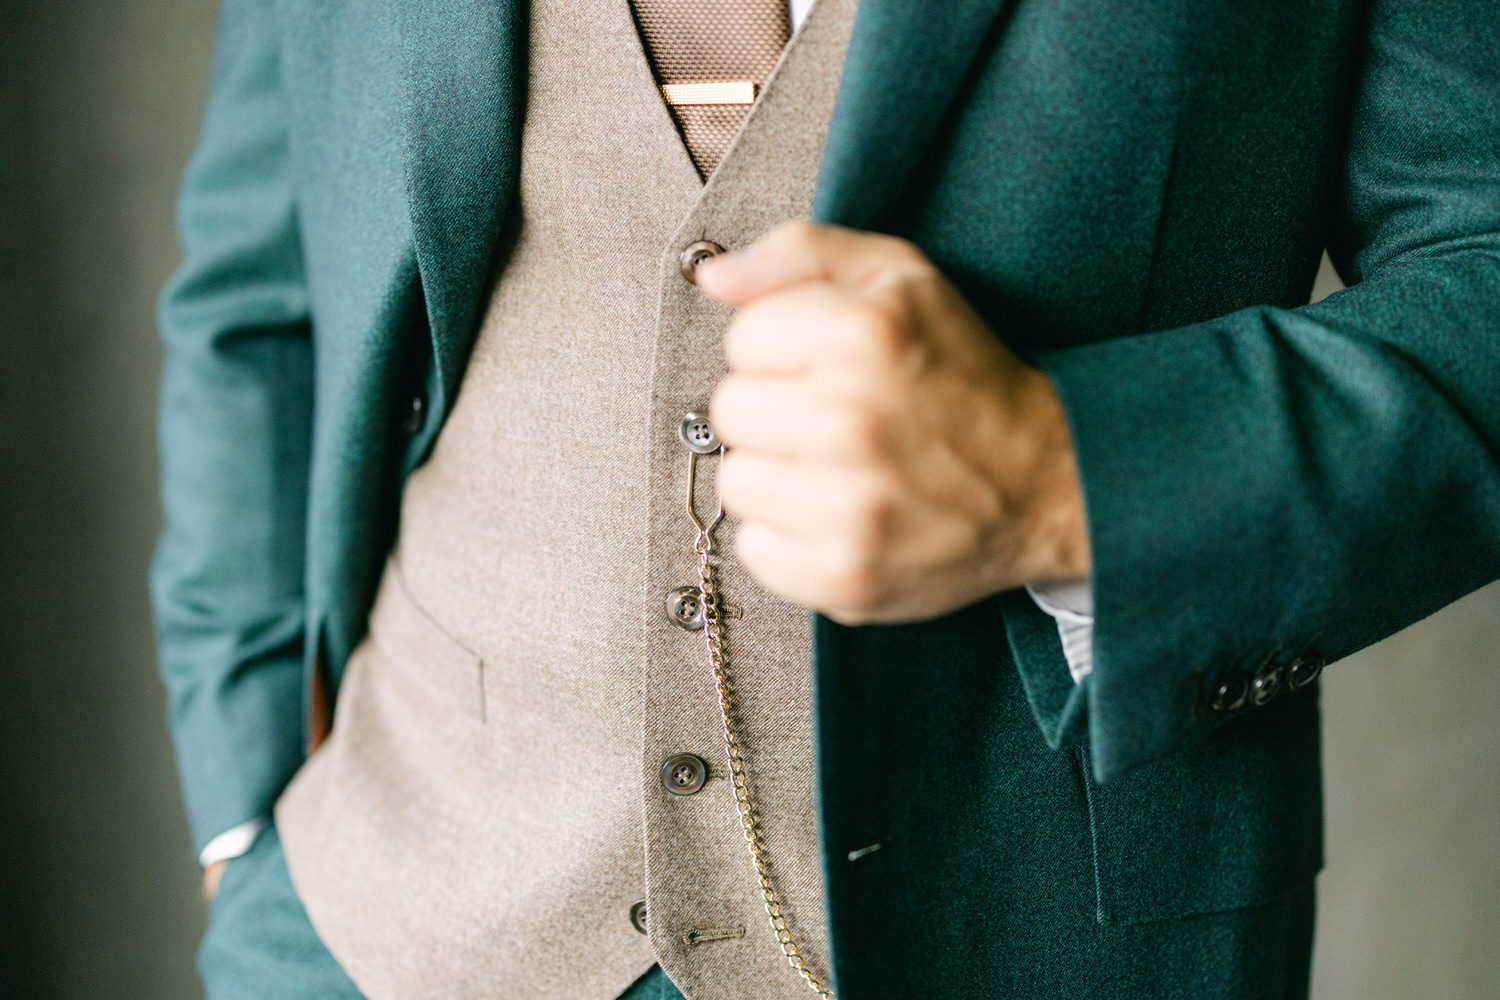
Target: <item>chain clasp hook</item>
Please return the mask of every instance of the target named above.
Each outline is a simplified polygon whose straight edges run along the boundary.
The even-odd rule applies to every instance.
[[[699,455],[695,452],[689,452],[689,463],[685,501],[687,514],[698,533],[695,542],[695,548],[701,552],[710,550],[712,546],[711,534],[723,517],[724,511],[721,497],[717,502],[717,510],[711,519],[706,523],[696,513],[696,497],[695,490],[697,467]],[[725,449],[722,443],[715,453],[722,458]],[[714,493],[717,499],[717,488]]]

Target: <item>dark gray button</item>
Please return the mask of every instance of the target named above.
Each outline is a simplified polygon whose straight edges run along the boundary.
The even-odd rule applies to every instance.
[[[666,611],[668,619],[679,628],[692,631],[701,630],[704,625],[704,611],[699,588],[695,586],[684,586],[669,592],[666,597]]]
[[[699,454],[709,454],[718,450],[720,443],[712,424],[706,416],[690,411],[683,416],[678,429],[679,438],[686,447]]]
[[[648,906],[646,898],[635,902],[630,909],[630,921],[637,931],[644,935],[648,933],[647,922],[647,910]]]
[[[414,435],[422,429],[425,420],[426,404],[425,397],[420,393],[416,393],[410,398],[401,422],[401,431],[408,436]]]
[[[682,250],[680,256],[680,268],[683,275],[689,282],[695,282],[695,270],[698,264],[711,257],[724,252],[724,248],[720,245],[711,241],[699,240],[691,243]]]
[[[662,767],[661,780],[668,792],[675,795],[692,795],[703,787],[708,775],[708,768],[705,762],[695,755],[683,753],[669,758]]]
[[[1299,656],[1292,661],[1287,670],[1287,684],[1290,691],[1299,691],[1310,685],[1320,673],[1326,662],[1321,658],[1314,656]]]
[[[1283,672],[1281,666],[1263,668],[1254,678],[1251,685],[1251,695],[1255,706],[1262,706],[1268,703],[1281,691]]]
[[[1234,712],[1244,707],[1249,693],[1249,683],[1244,673],[1234,672],[1224,677],[1215,690],[1210,700],[1210,707],[1217,712]]]

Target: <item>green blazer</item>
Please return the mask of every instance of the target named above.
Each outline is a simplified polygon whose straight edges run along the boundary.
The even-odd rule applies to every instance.
[[[1075,436],[1092,537],[1097,621],[1094,675],[1072,686],[1050,621],[1019,593],[1001,594],[931,622],[854,629],[814,619],[817,755],[835,979],[842,998],[1047,996],[1282,997],[1305,992],[1313,880],[1322,860],[1316,684],[1288,691],[1288,668],[1342,658],[1500,575],[1500,18],[1485,0],[861,0],[817,184],[814,220],[900,234],[922,246],[1007,342],[1056,380]],[[160,412],[166,526],[151,571],[162,666],[191,825],[198,843],[268,809],[304,756],[311,662],[320,649],[335,682],[364,625],[405,476],[423,460],[450,409],[494,274],[505,262],[496,236],[515,203],[528,13],[519,0],[225,0],[209,104],[179,202],[184,262],[160,301],[166,356]],[[1325,246],[1351,288],[1305,306]],[[1269,702],[1232,708],[1254,674]]]

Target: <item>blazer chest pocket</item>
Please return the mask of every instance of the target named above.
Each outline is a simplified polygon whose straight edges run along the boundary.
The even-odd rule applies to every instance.
[[[1098,921],[1106,925],[1132,924],[1256,906],[1285,898],[1310,883],[1323,865],[1319,719],[1314,691],[1228,723],[1197,746],[1100,786],[1094,780],[1086,749],[1079,752],[1088,795],[1095,854]]]
[[[443,627],[412,593],[397,561],[392,559],[387,562],[369,618],[370,637],[377,650],[377,657],[391,684],[401,689],[402,696],[481,723],[486,720],[483,659]]]

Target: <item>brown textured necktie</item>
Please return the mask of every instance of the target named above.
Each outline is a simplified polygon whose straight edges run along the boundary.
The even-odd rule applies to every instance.
[[[723,156],[744,121],[755,98],[791,34],[788,0],[629,0],[656,79],[699,175],[706,180]]]

